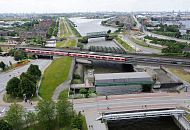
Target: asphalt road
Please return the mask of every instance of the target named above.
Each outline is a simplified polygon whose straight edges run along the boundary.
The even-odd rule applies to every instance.
[[[0,92],[4,91],[7,83],[11,78],[21,76],[19,75],[23,72],[26,72],[28,68],[31,64],[38,65],[40,69],[40,70],[44,70],[51,61],[52,60],[43,60],[37,59],[39,60],[34,60],[27,64],[27,65],[20,67],[17,68],[13,70],[11,70],[7,72],[0,73]]]
[[[144,105],[151,106],[163,107],[162,106],[168,107],[166,106],[178,106],[189,105],[190,103],[190,95],[179,95],[175,94],[171,95],[166,94],[158,96],[154,95],[147,95],[147,94],[144,96],[131,96],[130,98],[128,94],[125,98],[125,96],[123,96],[120,98],[108,97],[108,100],[98,98],[91,101],[90,100],[84,101],[80,102],[82,101],[77,100],[73,102],[74,104],[74,108],[77,110],[93,110],[98,109],[101,111],[103,111],[107,109],[107,107],[109,107],[109,111],[114,110],[123,110],[127,109],[127,110],[131,109],[132,110],[135,108],[140,108]]]
[[[6,65],[10,66],[10,62],[13,64],[17,62],[18,61],[15,61],[13,57],[9,56],[0,56],[0,61],[3,61]]]

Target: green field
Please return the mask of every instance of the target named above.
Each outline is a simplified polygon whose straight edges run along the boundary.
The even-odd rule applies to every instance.
[[[76,46],[76,40],[67,40],[65,41],[60,41],[56,43],[56,47],[71,47]]]
[[[45,71],[43,76],[39,91],[40,95],[43,99],[51,99],[52,96],[56,87],[62,83],[67,79],[70,68],[70,66],[72,59],[69,57],[60,57],[62,58],[55,59],[51,64]]]

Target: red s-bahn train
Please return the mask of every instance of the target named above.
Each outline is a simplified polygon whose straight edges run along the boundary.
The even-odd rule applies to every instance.
[[[54,51],[42,50],[28,49],[24,49],[25,52],[30,53],[42,54],[51,55],[67,56],[74,57],[85,58],[94,59],[103,60],[118,61],[125,61],[129,58],[120,57],[118,56],[114,56],[100,55],[96,54],[84,53],[78,53],[70,52]]]

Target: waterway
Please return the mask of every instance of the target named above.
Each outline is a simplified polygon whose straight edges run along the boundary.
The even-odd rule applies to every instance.
[[[178,127],[174,122],[172,117],[159,117],[155,118],[150,118],[140,119],[126,120],[116,121],[108,122],[108,126],[109,130],[181,130]]]
[[[88,33],[93,32],[98,32],[111,30],[112,32],[116,30],[116,28],[103,26],[101,25],[101,21],[104,19],[87,19],[79,17],[75,17],[77,18],[70,18],[70,20],[74,22],[77,26],[76,28],[82,36],[84,36]]]
[[[184,26],[185,24],[185,28],[190,28],[190,20],[186,20],[184,21],[180,21]]]
[[[87,33],[96,32],[106,31],[111,30],[113,33],[116,29],[117,28],[103,26],[101,25],[101,21],[104,19],[87,19],[79,17],[75,18],[70,18],[70,20],[74,22],[77,26],[76,28],[78,31],[82,36],[86,36]],[[95,38],[93,39],[89,39],[88,44],[84,47],[88,49],[91,46],[96,46],[113,47],[120,47],[117,45],[112,41],[105,41],[105,38]]]

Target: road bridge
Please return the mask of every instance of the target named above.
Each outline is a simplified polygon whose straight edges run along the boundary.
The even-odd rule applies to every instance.
[[[143,93],[139,94],[134,94],[118,95],[114,95],[108,96],[108,97],[107,101],[105,96],[99,96],[95,98],[82,99],[78,99],[70,100],[73,104],[74,109],[78,112],[80,111],[84,111],[88,125],[93,125],[94,130],[105,130],[101,128],[99,128],[99,126],[104,124],[100,120],[96,120],[102,115],[100,114],[104,113],[104,115],[109,114],[120,114],[125,112],[126,113],[130,111],[137,112],[146,112],[150,110],[154,110],[155,111],[159,109],[160,110],[165,110],[167,109],[172,110],[181,106],[185,107],[189,105],[190,101],[189,96],[189,94],[161,93]]]
[[[107,36],[107,32],[105,31],[101,31],[103,32],[97,32],[87,33],[86,37],[89,39],[89,38],[93,38],[106,37]]]
[[[0,47],[8,47],[13,48],[17,46],[17,44],[0,44]]]
[[[30,53],[38,55],[47,55],[51,56],[55,55],[62,56],[67,56],[79,58],[92,60],[109,61],[118,63],[129,64],[147,64],[164,65],[177,66],[186,67],[190,67],[190,58],[184,58],[180,57],[180,58],[167,57],[151,55],[135,54],[119,54],[107,53],[97,52],[83,51],[75,49],[64,49],[50,48],[32,47],[28,47],[18,46],[14,48],[21,49],[27,53]]]
[[[108,121],[115,120],[121,120],[132,119],[147,118],[159,117],[166,116],[177,116],[181,115],[185,113],[185,110],[175,109],[163,109],[159,110],[148,110],[139,112],[137,111],[134,112],[132,111],[121,113],[122,112],[118,113],[108,113],[104,114],[101,116],[96,119],[98,120]]]

